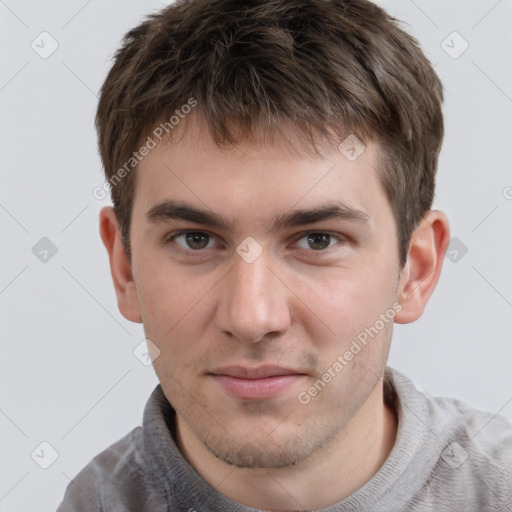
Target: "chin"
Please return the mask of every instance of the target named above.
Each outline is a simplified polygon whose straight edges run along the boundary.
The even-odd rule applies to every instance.
[[[234,467],[252,469],[259,468],[263,469],[278,468],[283,468],[293,466],[305,459],[315,451],[314,447],[306,445],[303,441],[297,440],[297,442],[289,441],[277,448],[264,440],[237,444],[230,439],[226,444],[222,443],[218,443],[214,446],[210,446],[210,442],[204,444],[212,454],[219,459],[228,464]]]

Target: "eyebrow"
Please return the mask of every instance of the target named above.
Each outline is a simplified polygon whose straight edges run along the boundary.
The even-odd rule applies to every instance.
[[[351,207],[340,201],[323,204],[315,208],[293,210],[289,212],[279,214],[273,218],[270,225],[271,231],[291,227],[296,227],[332,219],[338,219],[363,225],[370,223],[370,218],[364,211]],[[192,222],[210,227],[234,232],[234,225],[230,220],[223,216],[210,210],[197,207],[181,201],[164,200],[151,208],[146,214],[146,219],[151,223],[157,223],[175,219]]]

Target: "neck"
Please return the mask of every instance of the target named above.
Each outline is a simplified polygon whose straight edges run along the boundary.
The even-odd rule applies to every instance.
[[[392,449],[396,439],[397,421],[395,414],[384,401],[382,380],[380,381],[364,405],[337,436],[319,450],[296,466],[276,469],[258,468],[252,469],[238,468],[227,464],[210,453],[178,416],[176,421],[177,445],[183,455],[200,476],[219,492],[230,499],[254,508],[269,510],[308,510],[328,507],[350,495],[370,480],[384,463]]]

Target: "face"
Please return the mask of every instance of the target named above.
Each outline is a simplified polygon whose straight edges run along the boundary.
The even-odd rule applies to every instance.
[[[147,336],[161,351],[153,364],[166,396],[176,410],[178,424],[186,427],[217,457],[232,465],[251,467],[283,467],[305,459],[338,435],[372,394],[384,371],[390,344],[399,273],[397,238],[394,218],[377,174],[377,146],[371,142],[354,162],[337,149],[326,150],[322,157],[293,154],[280,143],[263,147],[246,144],[223,151],[196,129],[190,129],[179,144],[156,146],[138,167],[131,228],[132,268],[137,304]]]

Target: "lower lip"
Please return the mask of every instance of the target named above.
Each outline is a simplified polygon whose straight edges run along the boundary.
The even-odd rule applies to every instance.
[[[213,378],[217,381],[226,392],[232,396],[242,399],[250,399],[254,400],[274,398],[286,390],[304,376],[299,374],[283,375],[254,379],[240,378],[223,375],[212,374]]]

